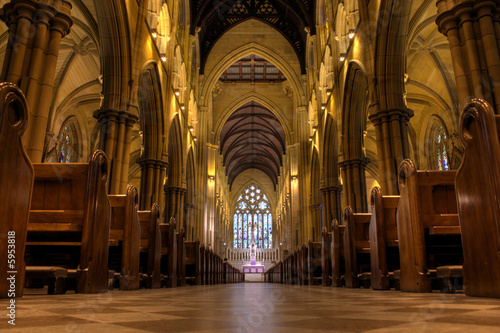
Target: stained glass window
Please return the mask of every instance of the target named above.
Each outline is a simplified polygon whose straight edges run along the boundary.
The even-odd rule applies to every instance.
[[[448,155],[446,145],[447,137],[445,132],[441,125],[438,130],[438,134],[436,138],[436,152],[438,168],[440,170],[449,170]]]
[[[69,121],[64,125],[62,126],[59,133],[56,154],[56,160],[61,163],[76,162],[78,158],[77,149],[78,149],[76,133],[76,129],[73,121]]]
[[[266,195],[258,188],[253,185],[244,190],[244,195],[240,195],[235,207],[236,209],[234,216],[234,248],[238,248],[249,249],[254,243],[256,248],[271,249],[273,245],[272,240],[272,217],[270,204]]]

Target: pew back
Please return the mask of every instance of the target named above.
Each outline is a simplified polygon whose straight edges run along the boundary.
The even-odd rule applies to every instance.
[[[401,275],[400,282],[402,291],[431,292],[430,266],[437,266],[445,264],[460,264],[462,254],[454,185],[456,171],[417,171],[412,161],[407,159],[402,162],[399,170],[399,179],[400,199],[397,210],[397,225],[400,253]],[[448,263],[436,261],[436,264],[429,265],[428,255],[426,245],[426,239],[430,240],[429,235],[454,236],[449,242],[443,238],[434,243],[432,249],[440,256],[439,247],[451,250],[451,246],[458,247],[455,254],[456,261]]]
[[[28,225],[28,238],[26,243],[31,254],[30,259],[35,259],[34,254],[55,252],[64,255],[69,251],[76,254],[76,261],[68,262],[66,268],[78,268],[76,273],[77,279],[77,293],[91,293],[107,291],[108,282],[108,252],[110,229],[110,205],[106,192],[107,171],[108,166],[105,154],[101,151],[95,151],[89,163],[51,164],[53,163],[34,164],[35,177],[30,214],[30,221]],[[39,251],[42,246],[48,247],[49,251]],[[53,248],[58,246],[65,246],[65,248]],[[41,263],[32,262],[35,266]],[[42,265],[47,266],[46,261]]]

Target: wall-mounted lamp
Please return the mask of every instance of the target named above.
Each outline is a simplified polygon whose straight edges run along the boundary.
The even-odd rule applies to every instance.
[[[157,38],[157,33],[156,29],[152,29],[151,31],[151,35],[153,38]]]
[[[193,136],[193,141],[197,142],[195,141],[197,141],[197,137],[195,136]],[[212,177],[213,177],[213,176],[212,175]]]
[[[167,60],[166,54],[161,54],[160,57],[162,62],[166,62]]]
[[[298,176],[297,175],[293,175],[291,176],[292,180],[297,180]]]
[[[340,53],[340,61],[343,62],[345,60],[346,56],[346,54],[344,53]]]
[[[194,130],[195,129],[191,126],[188,126],[189,131],[192,133]]]
[[[174,89],[174,92],[176,96],[180,96],[180,91],[178,89]]]
[[[181,110],[185,110],[185,108],[184,104],[180,104],[180,106]]]
[[[313,126],[312,128],[313,132],[316,132],[317,130],[317,126]]]
[[[332,92],[332,90],[331,89],[327,89],[326,92],[327,96],[330,96]]]
[[[349,32],[349,39],[353,39],[355,35],[355,31],[354,29],[350,29]]]
[[[326,105],[324,103],[321,107],[321,110],[325,110],[326,109]]]
[[[313,135],[309,137],[309,141],[312,142],[314,139],[314,135]]]
[[[215,178],[215,176],[211,175],[210,176],[209,174],[208,179],[213,181]]]

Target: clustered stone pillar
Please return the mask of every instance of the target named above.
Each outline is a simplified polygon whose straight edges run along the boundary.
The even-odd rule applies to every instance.
[[[111,110],[101,110],[94,112],[94,116],[98,121],[100,125],[100,130],[99,149],[103,150],[106,154],[108,159],[110,174],[109,172],[108,191],[111,194],[125,193],[127,187],[130,155],[130,146],[133,126],[138,120],[138,116],[127,111]]]
[[[153,203],[163,206],[163,189],[162,185],[166,174],[168,163],[160,160],[152,159],[141,159],[139,162],[141,169],[141,178],[139,208],[141,210],[149,210]]]
[[[3,7],[2,19],[9,28],[9,37],[1,74],[0,80],[14,83],[22,89],[27,99],[29,115],[28,124],[28,129],[23,139],[28,154],[32,162],[41,162],[47,127],[55,73],[61,40],[68,33],[72,24],[71,13],[72,6],[70,1],[60,0],[45,1],[33,0],[13,0]]]
[[[195,205],[193,204],[185,204],[184,206],[184,210],[186,225],[187,238],[188,241],[193,241],[195,240],[194,233],[194,224],[195,218],[194,220],[195,214]]]
[[[322,204],[312,204],[314,205],[310,205],[311,218],[313,222],[313,226],[312,224],[313,230],[312,234],[313,240],[314,242],[318,242],[320,240],[321,232],[323,226],[323,222],[321,216],[321,208]]]
[[[460,109],[473,98],[480,98],[489,102],[498,114],[500,111],[500,2],[496,0],[457,0],[453,1],[437,0],[438,15],[436,21],[440,32],[447,36],[449,42],[459,98]]]
[[[166,185],[164,189],[165,201],[165,221],[167,221],[172,217],[176,218],[177,224],[177,230],[180,230],[181,227],[184,227],[183,222],[184,204],[184,200],[186,189],[177,187],[166,187]]]
[[[359,213],[367,212],[366,175],[365,177],[365,172],[367,161],[366,159],[351,159],[339,163],[339,165],[343,181],[343,190],[346,200],[345,204],[351,206],[354,212]]]
[[[399,195],[398,178],[398,169],[401,162],[406,158],[410,158],[408,136],[408,124],[410,119],[413,115],[413,111],[409,109],[401,110],[393,109],[395,110],[383,110],[369,116],[370,121],[374,124],[376,132],[377,149],[380,180],[380,184],[384,195]]]
[[[334,186],[330,187],[326,187],[321,189],[322,194],[324,223],[328,230],[331,231],[331,222],[336,219],[341,222],[342,207],[341,205],[342,187],[338,186]]]

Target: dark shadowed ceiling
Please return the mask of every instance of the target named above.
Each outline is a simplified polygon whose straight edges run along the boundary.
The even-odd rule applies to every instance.
[[[272,112],[260,104],[255,102],[249,102],[238,109],[229,117],[221,132],[220,139],[220,151],[223,156],[223,162],[226,168],[226,173],[230,187],[236,177],[242,172],[248,169],[258,169],[267,174],[276,186],[285,151],[285,133],[283,128],[279,121]]]
[[[191,24],[191,34],[195,34],[196,28],[200,28],[199,36],[201,52],[201,65],[200,72],[204,74],[204,67],[211,48],[224,33],[234,26],[246,20],[253,18],[269,24],[282,34],[290,43],[296,52],[301,65],[302,73],[305,73],[305,49],[307,34],[304,28],[309,27],[312,35],[315,33],[314,14],[314,0],[309,0],[191,0],[192,17]]]

